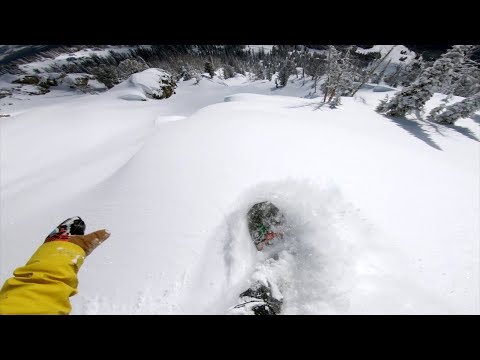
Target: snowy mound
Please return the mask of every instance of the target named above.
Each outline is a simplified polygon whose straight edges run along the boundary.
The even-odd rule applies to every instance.
[[[129,79],[124,83],[120,84],[116,89],[124,89],[118,97],[125,100],[130,100],[145,101],[149,98],[156,99],[163,99],[171,96],[176,85],[171,76],[166,72],[160,69],[151,68],[144,71],[131,75]]]

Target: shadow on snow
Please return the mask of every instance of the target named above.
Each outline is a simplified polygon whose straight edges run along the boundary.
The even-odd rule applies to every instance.
[[[430,146],[438,150],[442,150],[434,141],[431,136],[431,132],[421,124],[417,121],[408,119],[404,117],[394,117],[385,115],[385,117],[389,119],[397,125],[405,130],[409,133],[425,143]],[[441,133],[437,127],[430,123],[424,122],[425,125],[434,128],[435,131]]]
[[[480,140],[475,136],[474,132],[467,128],[455,125],[447,125],[446,127],[450,128],[469,138],[478,142],[480,142]],[[477,121],[480,121],[480,117],[479,115],[479,120]]]
[[[478,124],[480,124],[480,115],[476,114],[475,114],[470,117],[474,122],[476,122]]]

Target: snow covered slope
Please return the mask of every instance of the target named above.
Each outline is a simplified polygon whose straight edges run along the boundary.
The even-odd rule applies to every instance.
[[[87,223],[87,232],[106,227],[113,236],[88,257],[80,272],[79,294],[72,298],[74,314],[183,314],[226,314],[250,281],[266,274],[276,277],[284,292],[284,314],[433,314],[479,313],[479,152],[478,117],[459,120],[457,129],[385,118],[372,110],[385,94],[368,89],[360,90],[355,98],[342,98],[343,105],[334,110],[318,106],[318,99],[303,98],[311,89],[297,80],[281,90],[268,81],[249,82],[240,76],[223,82],[204,79],[196,86],[193,80],[180,83],[175,95],[167,99],[135,102],[118,99],[123,90],[120,85],[103,94],[10,101],[13,105],[0,105],[12,116],[0,119],[1,210],[0,277],[3,282],[17,266],[22,265],[55,225],[69,216],[80,215]],[[245,216],[250,205],[265,198],[273,201],[286,213],[292,223],[291,252],[283,253],[276,265],[265,264],[265,254],[257,252],[248,234]],[[439,93],[426,105],[435,107],[442,97]]]
[[[404,61],[406,64],[416,57],[416,53],[412,51],[403,45],[375,45],[369,49],[357,48],[356,52],[365,54],[372,52],[379,52],[383,56],[387,54],[391,50],[392,50],[390,54],[383,60],[387,63],[390,59],[392,63],[400,63],[400,58],[406,58]]]
[[[51,65],[65,65],[73,61],[84,60],[93,55],[101,57],[109,55],[110,52],[121,53],[126,53],[135,47],[129,46],[117,46],[109,45],[97,47],[96,49],[85,48],[77,51],[61,53],[52,58],[41,57],[41,59],[23,64],[19,65],[20,69],[27,74],[34,74],[39,71],[42,72],[46,71]]]

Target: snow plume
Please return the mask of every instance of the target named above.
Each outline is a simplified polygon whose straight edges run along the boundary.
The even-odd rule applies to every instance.
[[[338,189],[333,184],[326,182],[321,188],[308,181],[287,180],[280,182],[258,184],[240,197],[233,210],[225,219],[213,236],[212,243],[220,242],[222,246],[225,279],[222,286],[218,288],[219,308],[224,308],[226,312],[239,301],[238,295],[255,282],[270,283],[274,291],[279,291],[284,301],[282,314],[302,314],[341,313],[347,311],[349,294],[352,284],[354,261],[352,251],[355,240],[352,232],[345,231],[348,218],[357,216],[352,207],[344,201]],[[275,245],[267,248],[261,252],[257,252],[248,232],[247,218],[246,214],[253,204],[269,200],[281,209],[287,219],[286,228],[283,239],[277,239]],[[211,278],[214,276],[203,273],[200,278]]]

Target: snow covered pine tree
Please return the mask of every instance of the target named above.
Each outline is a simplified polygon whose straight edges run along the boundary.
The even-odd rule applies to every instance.
[[[343,54],[330,44],[329,49],[327,69],[327,77],[325,81],[321,86],[321,88],[324,93],[324,97],[323,102],[334,102],[333,108],[340,103],[340,96],[349,96],[353,93],[354,87],[354,82],[355,70],[351,60],[351,51],[353,51],[353,46],[348,47]]]
[[[478,110],[480,109],[480,92],[472,96],[468,97],[461,101],[444,108],[444,111],[434,117],[434,121],[441,123],[454,124],[457,119],[469,117],[474,114]]]
[[[434,92],[438,90],[442,83],[447,80],[450,74],[458,67],[464,63],[473,46],[471,45],[455,45],[438,59],[434,62],[432,66],[424,70],[414,83],[402,90],[389,101],[379,105],[376,109],[377,112],[386,114],[390,116],[404,116],[414,111],[418,111],[422,110],[426,102],[432,97]]]

